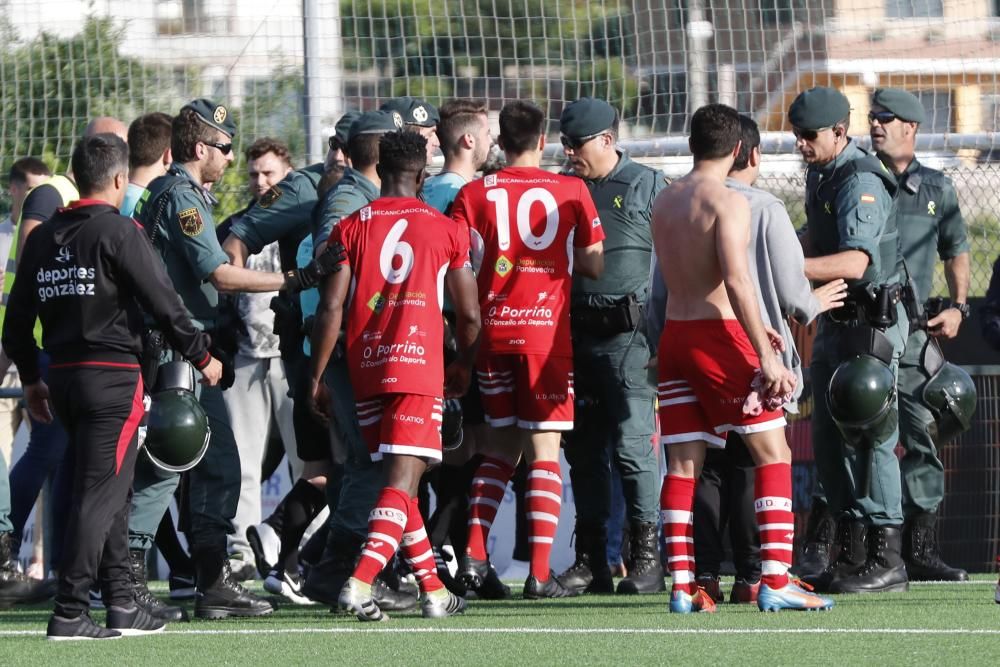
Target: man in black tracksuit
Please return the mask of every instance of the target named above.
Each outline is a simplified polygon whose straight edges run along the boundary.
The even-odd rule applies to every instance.
[[[128,501],[138,447],[137,432],[143,413],[143,387],[139,369],[143,310],[156,320],[174,348],[202,372],[205,383],[216,384],[222,367],[208,352],[209,339],[191,323],[146,235],[136,222],[117,213],[127,186],[128,153],[125,142],[115,135],[102,134],[81,139],[73,152],[72,165],[81,196],[34,231],[26,243],[10,297],[2,337],[3,347],[19,369],[29,411],[38,421],[51,422],[50,400],[67,431],[75,468],[72,503],[54,611],[48,626],[48,639],[98,639],[163,630],[163,621],[150,617],[133,600],[129,577],[127,530]],[[99,578],[108,614],[108,630],[95,625],[88,614],[90,586]],[[43,323],[43,345],[51,357],[49,387],[39,378],[38,349],[31,330],[37,315]]]

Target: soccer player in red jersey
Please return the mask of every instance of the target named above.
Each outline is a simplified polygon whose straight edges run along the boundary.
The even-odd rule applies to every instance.
[[[569,299],[573,270],[595,279],[603,270],[603,230],[591,197],[582,179],[547,173],[539,167],[544,147],[544,112],[530,102],[514,101],[501,110],[499,144],[510,166],[463,187],[452,206],[453,219],[468,227],[477,271],[483,333],[477,371],[487,422],[492,428],[484,459],[476,473],[470,495],[469,539],[459,574],[468,586],[478,588],[489,570],[485,544],[507,484],[522,453],[530,464],[526,497],[532,571],[524,586],[525,599],[570,596],[551,572],[549,560],[560,513],[562,486],[559,460],[560,432],[573,429],[574,411],[572,351],[570,337]]]
[[[399,548],[413,569],[422,592],[421,607],[424,618],[449,616],[464,611],[465,601],[449,593],[440,581],[417,501],[418,484],[430,461],[441,461],[441,432],[443,397],[459,397],[467,388],[473,367],[480,326],[475,280],[469,258],[469,238],[465,228],[416,199],[424,175],[426,138],[412,132],[392,132],[380,139],[378,172],[382,182],[380,198],[340,222],[332,231],[329,242],[343,245],[346,255],[340,279],[324,281],[314,332],[311,371],[313,409],[323,413],[330,401],[322,376],[337,339],[346,302],[348,368],[357,402],[359,421],[373,460],[384,459],[387,480],[369,517],[368,536],[355,570],[340,592],[339,605],[365,622],[387,619],[371,596],[371,583]],[[443,358],[443,290],[447,286],[457,315],[458,358],[445,369]]]

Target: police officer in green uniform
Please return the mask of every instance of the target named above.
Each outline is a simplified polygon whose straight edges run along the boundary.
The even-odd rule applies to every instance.
[[[879,89],[874,92],[869,119],[872,145],[884,163],[898,177],[897,220],[905,262],[914,287],[916,304],[923,304],[931,293],[936,253],[943,262],[950,301],[936,300],[933,310],[924,314],[928,317],[926,328],[914,327],[907,340],[905,352],[900,362],[898,383],[900,433],[904,454],[901,461],[904,532],[903,554],[910,580],[939,580],[962,581],[969,578],[964,570],[950,567],[941,560],[937,547],[936,522],[938,508],[943,499],[945,475],[930,428],[936,420],[922,400],[922,389],[931,376],[923,362],[929,337],[950,339],[956,336],[962,322],[970,313],[966,298],[969,284],[970,260],[966,230],[952,181],[941,172],[921,165],[915,157],[915,139],[919,124],[925,120],[925,110],[917,97],[901,89]]]
[[[802,92],[789,107],[788,118],[796,137],[796,146],[808,164],[806,188],[807,227],[802,234],[807,278],[823,283],[839,278],[847,280],[849,292],[843,307],[821,315],[810,368],[813,391],[812,440],[818,477],[827,494],[830,511],[839,519],[836,540],[841,549],[837,559],[811,581],[818,589],[838,593],[906,590],[908,578],[900,555],[902,518],[899,465],[893,451],[898,438],[894,378],[909,327],[902,300],[900,247],[894,212],[895,179],[878,159],[847,138],[850,110],[847,98],[835,89],[819,87]],[[873,358],[884,371],[879,419],[851,432],[841,411],[835,416],[828,394],[836,371],[844,364],[849,372],[859,358],[866,369]]]
[[[310,570],[302,590],[310,599],[334,605],[343,584],[350,576],[366,536],[368,515],[384,482],[380,464],[372,462],[358,425],[354,397],[342,345],[338,345],[326,371],[325,381],[329,387],[332,400],[331,410],[335,447],[335,461],[344,463],[344,475],[338,499],[331,506],[328,537],[321,560]],[[370,111],[361,115],[351,126],[348,142],[348,154],[351,163],[340,182],[326,195],[317,208],[313,238],[316,248],[322,250],[333,228],[340,220],[379,198],[381,182],[375,170],[378,160],[378,141],[383,134],[404,128],[404,119],[398,111]],[[373,594],[382,609],[399,609],[415,606],[415,596],[398,596],[378,578],[373,586]]]
[[[567,588],[598,593],[615,592],[606,556],[606,529],[610,513],[612,461],[621,477],[631,538],[628,574],[616,588],[622,594],[656,593],[665,590],[658,546],[659,467],[654,444],[655,421],[654,412],[655,388],[647,368],[655,342],[647,340],[643,308],[648,293],[652,251],[650,216],[652,200],[667,185],[661,173],[633,161],[617,147],[619,113],[606,101],[584,97],[565,107],[560,119],[561,139],[570,169],[586,183],[599,212],[605,233],[605,271],[598,280],[574,276],[571,297],[571,316],[577,401],[586,407],[578,410],[573,432],[567,434],[565,448],[576,505],[576,562],[558,578]]]
[[[217,239],[212,210],[217,201],[204,186],[218,181],[233,158],[233,142],[236,127],[226,107],[200,98],[183,107],[173,121],[171,149],[175,160],[167,174],[152,181],[136,207],[135,216],[145,228],[194,324],[213,334],[213,340],[223,339],[225,324],[218,321],[219,291],[267,292],[305,287],[319,280],[294,270],[286,274],[253,271],[232,265]],[[226,407],[219,387],[200,387],[199,400],[208,416],[211,429],[211,443],[202,461],[189,474],[188,502],[191,524],[187,533],[196,567],[198,593],[194,614],[200,618],[224,618],[230,616],[257,616],[273,612],[272,605],[247,591],[231,578],[225,536],[232,531],[240,484],[240,462]],[[130,531],[130,549],[148,549],[178,481],[177,475],[163,474],[145,466],[136,474]],[[227,355],[215,343],[213,354],[224,359]],[[159,608],[158,613],[175,614]]]

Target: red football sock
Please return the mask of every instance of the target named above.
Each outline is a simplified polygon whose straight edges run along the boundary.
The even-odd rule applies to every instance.
[[[401,545],[403,556],[410,565],[418,582],[421,592],[428,593],[439,590],[444,587],[437,574],[437,568],[432,548],[427,535],[419,508],[418,498],[412,498],[407,522],[402,538]]]
[[[686,592],[693,595],[697,589],[694,576],[693,510],[696,479],[670,475],[666,475],[661,492],[661,514],[669,567],[673,579],[672,590]]]
[[[468,535],[466,553],[473,558],[479,560],[487,559],[486,543],[490,529],[498,511],[508,483],[514,473],[514,466],[504,460],[486,456],[475,473],[469,499]]]
[[[548,580],[550,572],[550,555],[557,530],[561,507],[562,482],[559,463],[555,461],[536,461],[529,466],[527,491],[525,495],[531,553],[530,567],[531,575],[540,581]]]
[[[381,492],[374,508],[369,515],[367,539],[363,547],[360,558],[352,576],[370,585],[397,550],[406,525],[410,506],[410,497],[402,490],[386,486]]]
[[[787,573],[791,563],[793,550],[794,524],[791,496],[792,489],[791,466],[785,463],[777,463],[757,467],[755,473],[755,512],[760,533],[761,551],[762,581],[773,589],[781,588],[787,584],[789,579]]]

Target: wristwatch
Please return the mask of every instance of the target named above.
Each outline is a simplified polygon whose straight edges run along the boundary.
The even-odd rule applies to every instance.
[[[971,309],[968,303],[962,303],[952,302],[951,306],[956,309],[961,313],[962,319],[963,321],[969,318],[971,313]]]

